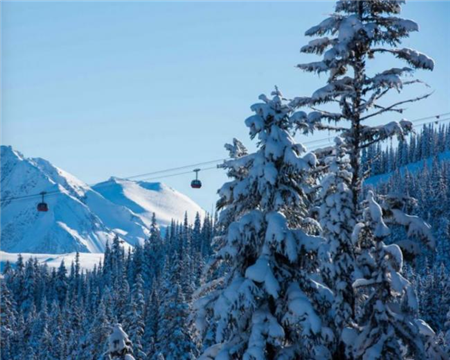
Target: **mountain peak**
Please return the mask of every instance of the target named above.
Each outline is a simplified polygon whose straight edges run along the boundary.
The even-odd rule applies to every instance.
[[[8,145],[0,145],[0,153],[2,165],[7,161],[15,159],[18,160],[23,160],[24,158],[23,154],[22,154],[18,151],[14,150],[12,146]]]
[[[188,197],[161,183],[139,182],[115,177],[91,187],[74,176],[55,166],[45,159],[35,158],[26,158],[19,152],[8,146],[1,146],[1,193],[2,199],[29,196],[18,201],[13,200],[2,202],[1,234],[2,238],[1,249],[10,252],[49,253],[82,252],[102,252],[107,241],[111,241],[116,235],[131,245],[144,242],[149,236],[149,226],[154,211],[159,224],[163,226],[168,225],[172,219],[182,222],[185,211],[189,213],[189,218],[193,220],[197,211],[203,214],[203,210]],[[39,213],[35,208],[40,199],[38,194],[43,191],[49,192],[45,199],[49,206],[49,212]],[[61,191],[49,193],[57,189]]]

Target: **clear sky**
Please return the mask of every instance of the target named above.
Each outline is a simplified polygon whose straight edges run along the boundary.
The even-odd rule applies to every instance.
[[[323,20],[333,9],[333,1],[305,1],[301,2],[220,2],[2,2],[2,144],[11,145],[28,157],[42,157],[88,183],[103,181],[112,175],[122,177],[226,157],[224,143],[236,137],[248,144],[247,130],[243,122],[251,114],[249,107],[261,93],[269,93],[276,84],[289,97],[309,95],[324,83],[326,77],[319,78],[296,69],[295,64],[318,59],[299,53],[299,48],[309,40],[302,35],[307,29]],[[403,16],[418,21],[421,29],[403,44],[426,53],[436,60],[436,70],[432,73],[418,73],[419,77],[428,82],[436,92],[431,98],[411,106],[405,116],[410,119],[450,111],[450,2],[414,1],[405,5]],[[212,170],[200,175],[205,185],[202,190],[190,190],[190,175],[160,179],[191,197],[209,211],[216,198],[216,191],[226,178],[219,170]]]

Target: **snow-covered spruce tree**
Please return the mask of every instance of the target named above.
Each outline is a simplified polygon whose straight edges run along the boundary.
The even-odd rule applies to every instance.
[[[108,338],[111,332],[111,328],[109,324],[109,320],[107,314],[104,297],[100,302],[96,311],[95,317],[92,319],[92,323],[87,334],[86,339],[86,343],[84,347],[83,358],[87,359],[90,358],[101,358],[101,355],[105,352],[106,344]]]
[[[116,360],[136,360],[132,355],[132,343],[129,339],[127,334],[123,330],[121,324],[115,324],[112,329],[112,333],[110,335],[108,339],[108,349],[104,357],[105,359]]]
[[[135,355],[138,360],[145,359],[146,355],[143,351],[142,338],[145,332],[144,313],[145,306],[144,289],[143,291],[144,286],[142,277],[139,273],[133,286],[132,293],[125,322],[127,331],[130,335],[130,340],[132,341]]]
[[[321,268],[325,282],[334,292],[333,315],[334,328],[337,334],[342,334],[344,329],[354,327],[355,296],[352,285],[358,274],[355,258],[354,247],[351,237],[355,223],[355,210],[351,188],[352,171],[348,157],[346,144],[340,137],[336,137],[331,156],[325,157],[324,162],[328,167],[328,171],[321,180],[321,190],[319,196],[320,207],[319,212],[319,219],[322,229],[321,234],[327,240],[329,260],[321,263]],[[345,346],[337,335],[337,348],[333,351],[343,357],[345,352]]]
[[[214,301],[212,301],[224,288],[224,276],[228,271],[228,264],[223,257],[218,254],[213,252],[206,266],[205,273],[205,284],[196,290],[195,294],[194,309],[195,314],[196,328],[202,333],[201,340],[202,349],[206,349],[215,344],[215,336],[217,328],[217,323],[214,319]],[[223,198],[219,201],[226,201],[227,206],[219,202],[217,207],[222,208],[220,225],[217,226],[223,229],[227,229],[233,221],[239,219],[242,214],[236,212],[236,208],[231,201]],[[235,160],[241,157],[248,155],[248,151],[240,141],[234,138],[232,144],[225,144],[225,147],[229,153],[229,158]],[[228,167],[224,164],[219,166],[227,168],[227,176],[233,180],[228,184],[240,182],[248,175],[248,169],[243,167]],[[213,238],[209,248],[219,249],[226,245],[226,234],[221,229]],[[202,233],[204,240],[211,238],[211,224],[205,219],[204,227]]]
[[[158,318],[160,302],[159,295],[160,291],[160,287],[158,281],[153,281],[151,290],[150,294],[146,303],[145,331],[143,336],[143,340],[144,348],[149,358],[152,359],[156,354],[157,349],[159,325],[159,320]]]
[[[421,82],[412,78],[404,79],[416,69],[432,70],[435,64],[429,57],[412,49],[399,47],[402,40],[418,29],[418,25],[410,20],[403,19],[398,16],[404,1],[394,0],[341,0],[336,3],[336,12],[319,24],[306,31],[307,36],[318,37],[300,50],[304,53],[316,54],[322,57],[320,61],[297,65],[300,69],[318,74],[327,72],[329,77],[325,86],[315,91],[311,97],[296,98],[292,106],[307,105],[314,110],[307,115],[299,116],[295,119],[297,126],[311,130],[324,130],[333,131],[342,138],[345,148],[345,155],[349,160],[350,177],[347,185],[351,193],[352,209],[347,223],[357,224],[361,219],[362,209],[362,184],[364,176],[361,166],[362,151],[386,139],[396,136],[402,138],[412,130],[412,123],[405,120],[391,122],[377,126],[370,126],[368,121],[383,115],[402,114],[404,105],[426,98],[429,94],[413,98],[401,100],[386,105],[385,97],[394,90],[400,93],[403,87]],[[335,308],[338,313],[347,317],[336,330],[337,339],[343,334],[342,328],[354,321],[355,308],[351,308],[356,302],[352,297],[349,285],[353,275],[353,266],[347,266],[340,268],[348,273],[341,272],[333,287],[337,301]],[[368,62],[374,59],[388,59],[389,54],[407,63],[408,67],[389,67],[385,70],[370,74],[368,70]],[[338,237],[333,231],[324,234],[332,248],[343,250],[348,244],[348,233]],[[369,248],[383,246],[383,238],[372,237],[364,239]],[[350,251],[345,254],[346,261],[355,262],[354,251]],[[336,356],[343,356],[342,348],[338,347]],[[375,311],[374,306],[364,311]],[[379,256],[381,262],[387,257]],[[340,297],[345,294],[346,301]]]
[[[153,281],[161,275],[164,257],[163,248],[163,242],[160,231],[159,227],[156,220],[156,215],[157,214],[153,213],[151,222],[150,231],[150,235],[149,239],[145,242],[144,247],[144,259],[145,259],[143,268],[144,274],[144,279],[145,283],[151,285]]]
[[[14,339],[17,337],[16,328],[17,330],[16,323],[17,314],[16,310],[14,300],[11,293],[3,280],[0,283],[1,294],[0,299],[0,343],[2,351],[2,355],[8,356],[12,356],[13,350],[11,347],[14,343]]]
[[[316,157],[308,152],[290,136],[292,110],[277,89],[271,99],[261,95],[261,102],[251,106],[255,114],[245,121],[252,139],[258,136],[257,151],[225,162],[224,167],[234,172],[233,179],[221,188],[219,205],[222,210],[221,220],[227,224],[226,237],[218,256],[229,262],[230,270],[224,279],[223,287],[207,295],[198,310],[200,331],[208,337],[209,327],[214,326],[215,337],[214,344],[204,351],[201,359],[245,359],[249,360],[314,358],[327,359],[330,355],[326,347],[332,336],[322,313],[332,301],[332,293],[323,285],[317,272],[318,264],[318,249],[322,242],[321,238],[310,236],[302,229],[309,206],[308,187],[309,170],[315,166]],[[213,319],[200,318],[209,313],[208,309],[213,309]],[[229,224],[231,212],[234,212],[235,220]]]
[[[182,289],[182,278],[186,276],[182,271],[181,261],[176,254],[168,265],[164,268],[164,277],[162,287],[162,298],[159,307],[158,319],[159,319],[156,349],[153,358],[156,359],[159,354],[163,354],[166,360],[190,360],[195,358],[196,350],[190,334],[188,326],[189,306],[186,301]]]
[[[327,85],[313,93],[312,97],[297,99],[297,103],[314,107],[321,104],[338,104],[338,111],[315,110],[304,119],[311,128],[334,130],[339,132],[343,131],[349,147],[350,160],[353,171],[351,188],[354,194],[353,200],[356,206],[360,193],[362,182],[360,168],[361,150],[379,141],[395,135],[403,135],[411,130],[411,123],[407,121],[393,122],[378,126],[367,126],[367,120],[389,113],[402,113],[402,106],[428,97],[430,94],[411,99],[401,100],[390,105],[381,105],[381,100],[393,90],[400,92],[406,85],[418,84],[419,80],[403,78],[417,69],[433,70],[434,66],[433,60],[413,49],[396,47],[412,32],[418,31],[418,26],[415,22],[397,17],[405,0],[339,0],[337,4],[335,13],[318,25],[308,30],[305,35],[319,37],[302,48],[301,52],[322,55],[321,61],[297,65],[302,70],[318,73],[327,72],[329,76]],[[369,74],[367,70],[367,61],[374,59],[385,59],[381,54],[390,54],[399,59],[406,61],[409,67],[397,68],[393,67],[375,74]],[[349,130],[341,126],[327,124],[333,122],[340,123],[347,120],[350,126]],[[328,34],[331,37],[321,37]]]
[[[422,320],[415,318],[418,307],[417,300],[410,282],[402,276],[403,260],[403,253],[397,244],[385,245],[384,241],[390,234],[390,230],[386,224],[393,221],[391,217],[396,218],[396,222],[405,225],[409,233],[432,240],[428,227],[423,221],[416,217],[405,215],[400,209],[396,209],[393,203],[383,209],[378,203],[373,192],[369,190],[365,201],[362,220],[356,225],[353,235],[354,240],[363,243],[359,264],[365,276],[355,281],[354,288],[363,290],[364,296],[358,321],[361,330],[353,346],[355,358],[361,359],[395,359],[412,358],[445,359],[445,356],[437,356],[443,353],[434,341],[434,331]],[[397,201],[387,198],[384,202]]]

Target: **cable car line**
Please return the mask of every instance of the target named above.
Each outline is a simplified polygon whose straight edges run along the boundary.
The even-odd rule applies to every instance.
[[[450,121],[450,117],[446,118],[430,121],[424,123],[413,125],[413,128],[417,128],[428,124],[436,124],[447,121]],[[324,140],[328,140],[328,142],[323,144],[316,145],[308,149],[309,150],[313,151],[319,149],[323,147],[328,146],[333,144],[332,141],[331,141],[327,139],[322,139]],[[305,144],[306,144],[306,142],[302,143]]]
[[[193,171],[191,170],[189,171],[183,172],[174,174],[158,176],[158,177],[147,178],[140,181],[145,181],[154,180],[171,177],[183,175],[188,174],[192,174]],[[214,169],[218,169],[217,165],[213,167],[209,167],[207,168],[197,169],[200,171],[206,171]]]
[[[224,158],[220,159],[172,168],[146,173],[123,178],[123,180],[127,180],[134,179],[150,175],[161,174],[178,170],[186,169],[198,166],[216,163],[217,165],[213,167],[201,168],[183,172],[141,179],[140,181],[146,181],[191,174],[192,171],[196,172],[196,179],[198,182],[198,172],[218,169],[218,163],[231,159],[229,158]],[[12,202],[24,199],[39,197],[43,198],[41,204],[47,205],[44,201],[44,196],[48,196],[63,193],[63,189],[57,189],[36,194],[32,194],[1,199],[0,204],[8,202]],[[414,128],[433,123],[436,124],[450,120],[450,117],[442,118],[441,117],[446,115],[450,115],[450,112],[440,114],[413,120],[409,120],[413,123],[430,119],[437,119],[435,120],[427,121],[423,123],[413,125]],[[324,138],[303,142],[304,145],[325,141],[326,143],[317,145],[308,149],[313,151],[332,144],[331,138]],[[96,185],[96,188],[108,185],[106,181],[105,183],[97,185],[96,184],[88,185],[90,187]],[[196,188],[201,188],[201,181],[200,183],[200,187],[193,187],[191,181],[191,187]],[[47,211],[45,210],[38,210],[41,211]],[[43,205],[40,206],[43,209]]]
[[[426,123],[432,123],[433,122],[435,123],[440,120],[442,121],[448,119],[440,119],[440,117],[450,115],[450,112],[446,112],[448,113],[443,113],[430,116],[412,120],[409,121],[413,123],[425,120],[432,119],[436,118],[437,120],[432,121]],[[329,136],[328,138],[324,138],[308,141],[303,142],[302,144],[306,145],[324,141],[330,141],[330,140]],[[425,123],[421,125],[425,125]]]
[[[177,167],[169,169],[161,170],[132,176],[123,178],[124,180],[128,180],[146,176],[158,174],[163,173],[170,172],[178,170],[186,169],[203,165],[206,165],[223,161],[229,160],[229,158],[223,158],[221,159],[213,160],[194,164]]]
[[[2,199],[0,203],[12,202],[14,201],[33,198],[42,197],[42,193],[37,193],[39,194],[33,194]],[[146,178],[139,181],[146,181],[172,177],[177,176],[188,174],[192,174],[192,170],[173,174],[159,176],[157,177]],[[58,190],[47,191],[45,192],[45,196],[55,195],[58,194],[62,194],[63,190],[58,189]],[[200,168],[199,171],[206,171],[214,169],[218,169],[218,166],[213,166],[215,167]],[[104,183],[104,185],[100,184],[101,185],[96,186],[96,188],[108,185],[108,183]],[[126,180],[128,179],[123,179]]]

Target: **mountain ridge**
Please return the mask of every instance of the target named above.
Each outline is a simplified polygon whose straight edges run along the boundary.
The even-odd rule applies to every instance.
[[[108,181],[90,186],[69,173],[40,158],[28,158],[10,146],[1,146],[1,212],[1,250],[9,252],[50,253],[57,254],[75,252],[99,253],[103,252],[106,242],[112,240],[117,234],[124,242],[125,246],[131,246],[144,241],[149,235],[149,227],[153,210],[156,214],[157,223],[166,227],[172,218],[182,222],[185,210],[192,220],[196,212],[203,214],[203,210],[193,201],[186,196],[161,183],[140,183],[128,180],[115,180],[119,187],[105,196],[94,188],[102,189]],[[43,191],[49,192],[45,199],[49,206],[48,213],[39,213],[35,208],[40,199],[38,196],[22,197],[37,194]],[[129,205],[137,204],[142,206],[142,211],[135,212],[124,204],[129,196]],[[117,201],[120,196],[123,202]]]

